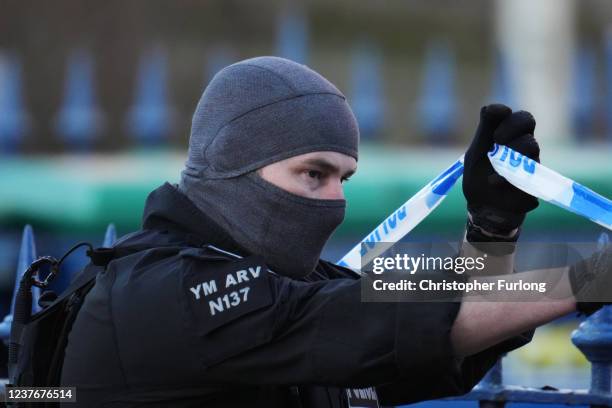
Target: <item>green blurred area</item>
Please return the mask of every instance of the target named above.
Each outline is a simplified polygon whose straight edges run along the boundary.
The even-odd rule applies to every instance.
[[[183,153],[167,151],[142,151],[116,155],[68,155],[33,158],[20,157],[4,158],[0,164],[0,225],[6,228],[20,228],[27,223],[35,225],[38,230],[67,233],[99,232],[112,221],[120,231],[127,232],[139,228],[144,202],[149,192],[164,182],[177,182],[185,158]],[[346,220],[337,235],[365,234],[460,156],[461,151],[450,149],[400,149],[366,145],[361,148],[358,173],[345,185],[348,204]],[[608,149],[562,150],[544,152],[542,160],[545,165],[608,197],[612,197],[612,168]],[[563,231],[579,232],[592,227],[590,221],[542,201],[539,208],[530,215],[527,226],[532,230]],[[418,227],[420,231],[435,233],[461,229],[465,220],[465,203],[459,183],[435,212]]]

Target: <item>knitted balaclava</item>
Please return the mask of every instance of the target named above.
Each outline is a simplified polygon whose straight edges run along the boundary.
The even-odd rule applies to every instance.
[[[280,274],[297,278],[305,276],[314,269],[327,239],[344,218],[345,201],[312,199],[290,193],[262,179],[254,170],[275,162],[302,154],[317,151],[335,151],[357,158],[359,133],[355,118],[342,93],[322,76],[305,66],[285,59],[274,57],[260,57],[242,61],[227,67],[216,74],[203,93],[193,117],[188,158],[181,176],[179,187],[200,209],[221,225],[246,252],[263,256],[271,268]]]

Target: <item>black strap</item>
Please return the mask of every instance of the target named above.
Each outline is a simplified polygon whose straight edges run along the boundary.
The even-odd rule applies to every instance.
[[[58,335],[58,341],[55,348],[52,353],[46,379],[46,383],[50,386],[59,386],[64,357],[64,353],[68,340],[68,336],[72,328],[73,324],[86,296],[95,283],[95,279],[92,278],[70,295],[66,305],[66,316]]]
[[[69,285],[56,300],[52,302],[49,306],[49,309],[60,303],[68,297],[95,279],[96,275],[104,270],[111,260],[120,258],[150,247],[140,246],[132,246],[128,247],[100,248],[92,250],[86,252],[91,259],[91,263],[85,267],[82,271],[75,276]]]
[[[150,249],[151,245],[134,245],[130,246],[120,246],[108,248],[107,247],[103,247],[87,250],[86,255],[91,259],[91,263],[97,266],[106,267],[112,260],[120,258],[143,250]]]
[[[106,266],[115,257],[116,249],[114,248],[98,248],[89,250],[85,253],[91,260],[92,263],[97,266]]]
[[[97,266],[106,266],[113,260],[138,252],[156,247],[157,246],[146,245],[119,246],[109,248],[103,247],[87,250],[86,255],[91,259],[91,263]],[[181,237],[188,246],[201,247],[206,243],[206,241],[194,234],[180,235],[177,232],[177,236]],[[169,230],[168,233],[176,233],[176,232]],[[177,246],[175,243],[169,246]]]
[[[87,251],[87,255],[93,260],[82,271],[75,276],[69,285],[58,298],[53,301],[45,310],[52,308],[83,287],[94,280],[97,274],[105,270],[110,261],[151,247],[137,246],[129,247],[101,248]]]

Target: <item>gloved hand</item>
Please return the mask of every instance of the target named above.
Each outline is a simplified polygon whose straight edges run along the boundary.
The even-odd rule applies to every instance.
[[[591,255],[589,258],[582,260],[571,266],[569,270],[569,278],[572,292],[576,300],[576,309],[581,314],[590,315],[598,310],[604,305],[612,303],[612,244],[607,246]]]
[[[507,146],[539,162],[539,146],[533,135],[536,123],[532,115],[525,111],[512,112],[509,107],[499,104],[493,104],[481,108],[480,121],[472,142],[464,157],[463,191],[466,198],[469,215],[467,240],[471,242],[515,242],[518,238],[519,228],[525,218],[526,213],[538,207],[538,199],[516,188],[495,172],[487,156],[494,143]]]

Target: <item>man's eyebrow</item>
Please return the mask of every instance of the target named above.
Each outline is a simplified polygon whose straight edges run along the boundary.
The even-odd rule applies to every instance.
[[[339,173],[340,169],[332,163],[324,159],[318,158],[312,158],[304,161],[304,164],[316,166],[321,169],[327,171],[331,173]],[[355,172],[355,170],[349,170],[342,176],[347,177],[352,176]]]

